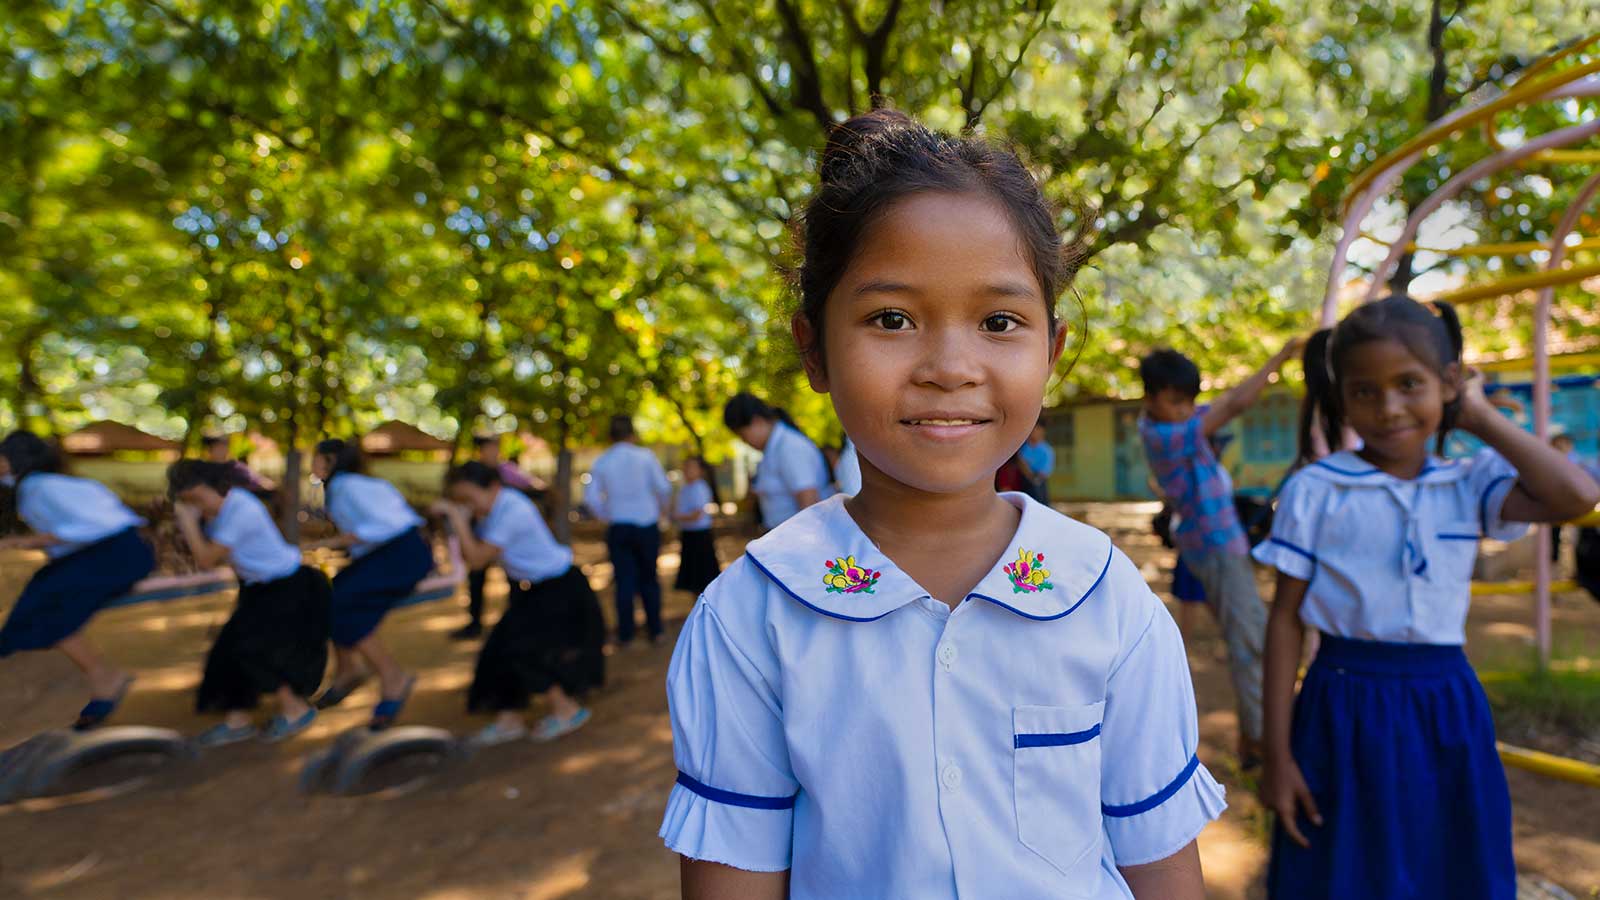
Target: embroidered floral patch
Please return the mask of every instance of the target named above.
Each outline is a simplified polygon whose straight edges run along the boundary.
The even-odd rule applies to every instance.
[[[1054,588],[1049,580],[1051,572],[1043,566],[1044,556],[1025,549],[1019,549],[1018,559],[1006,565],[1003,570],[1012,584],[1014,593],[1033,593]]]
[[[865,593],[869,594],[874,593],[872,588],[881,576],[881,572],[859,566],[852,555],[828,560],[824,563],[828,570],[823,579],[828,593],[842,593],[846,594]]]

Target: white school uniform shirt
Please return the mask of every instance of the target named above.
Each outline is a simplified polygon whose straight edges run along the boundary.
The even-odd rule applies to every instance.
[[[52,535],[59,542],[43,548],[49,557],[58,558],[131,528],[145,525],[145,520],[133,512],[110,489],[96,481],[55,473],[28,474],[17,485],[17,515],[36,533]]]
[[[598,518],[608,523],[648,527],[657,526],[671,493],[671,486],[659,461],[650,450],[630,442],[619,442],[604,451],[591,468],[591,481],[585,493],[585,501]]]
[[[516,581],[540,582],[562,575],[571,567],[573,559],[570,549],[556,541],[535,504],[520,491],[502,486],[488,514],[474,529],[479,539],[500,548],[500,564],[510,579]]]
[[[1388,642],[1463,645],[1472,573],[1480,537],[1511,541],[1526,532],[1527,524],[1503,521],[1501,507],[1516,482],[1516,471],[1497,452],[1485,450],[1467,460],[1430,459],[1415,480],[1396,479],[1349,451],[1333,454],[1294,473],[1280,492],[1271,537],[1254,550],[1256,560],[1309,583],[1300,613],[1304,625],[1335,636]]]
[[[270,582],[293,574],[302,566],[300,549],[285,540],[264,504],[245,488],[233,488],[228,491],[216,516],[204,529],[209,539],[228,548],[230,564],[242,583]]]
[[[750,488],[759,496],[763,525],[771,530],[801,510],[794,494],[807,489],[817,490],[821,499],[826,499],[836,493],[831,483],[826,461],[818,447],[800,432],[782,422],[775,422]]]
[[[709,484],[702,479],[684,485],[679,492],[676,502],[675,515],[685,515],[692,512],[699,512],[698,518],[679,524],[682,531],[706,530],[712,527],[712,517],[705,509],[713,500]]]
[[[381,545],[422,524],[423,520],[412,508],[398,489],[384,480],[353,472],[338,473],[325,484],[326,509],[331,519],[341,532],[355,535],[359,541],[349,550],[352,557],[360,557]]]
[[[1159,861],[1182,849],[1225,808],[1223,790],[1197,760],[1197,714],[1181,634],[1131,562],[1101,533],[1015,493],[1005,496],[1023,511],[1019,531],[995,567],[954,610],[933,598],[873,547],[837,497],[814,505],[758,540],[706,590],[683,627],[668,673],[668,692],[678,774],[660,832],[668,847],[689,857],[756,871],[791,870],[791,898],[1130,898],[1117,867]]]
[[[839,493],[852,496],[860,492],[861,486],[861,475],[858,455],[853,442],[846,439],[835,468],[835,484]]]

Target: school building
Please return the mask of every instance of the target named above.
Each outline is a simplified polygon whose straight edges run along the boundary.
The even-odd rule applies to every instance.
[[[1043,417],[1048,439],[1057,452],[1057,465],[1050,484],[1052,499],[1068,501],[1123,501],[1156,499],[1147,485],[1148,471],[1138,431],[1140,400],[1104,399],[1046,409]],[[1249,411],[1226,427],[1222,458],[1239,492],[1265,498],[1273,493],[1295,457],[1301,393],[1298,385],[1270,387]],[[1600,459],[1600,353],[1581,353],[1553,358],[1552,426],[1562,428],[1574,439],[1579,457],[1588,460]],[[1515,418],[1531,431],[1532,371],[1529,360],[1480,363],[1491,393],[1509,393],[1528,411]],[[1482,445],[1459,432],[1450,440],[1447,452],[1450,456],[1469,455]]]

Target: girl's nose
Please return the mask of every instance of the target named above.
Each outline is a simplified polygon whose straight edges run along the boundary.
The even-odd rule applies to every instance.
[[[980,383],[983,377],[981,338],[977,335],[964,333],[964,329],[950,328],[930,328],[925,334],[923,351],[914,374],[915,383],[951,390]]]

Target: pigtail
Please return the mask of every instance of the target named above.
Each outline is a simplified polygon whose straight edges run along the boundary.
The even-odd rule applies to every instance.
[[[1314,462],[1319,456],[1316,438],[1322,437],[1328,450],[1332,451],[1338,448],[1342,431],[1342,419],[1337,408],[1337,393],[1329,358],[1329,347],[1333,329],[1327,328],[1315,332],[1307,341],[1302,356],[1305,386],[1305,393],[1301,405],[1298,436],[1298,455],[1293,467],[1298,468]]]
[[[1459,384],[1464,375],[1460,368],[1462,361],[1464,345],[1463,330],[1458,313],[1449,302],[1437,299],[1429,304],[1443,326],[1452,353],[1446,364],[1454,363],[1457,367]],[[1459,417],[1461,401],[1458,391],[1457,398],[1444,404],[1443,414],[1437,439],[1437,452],[1442,455],[1445,451],[1448,433],[1453,430]]]

